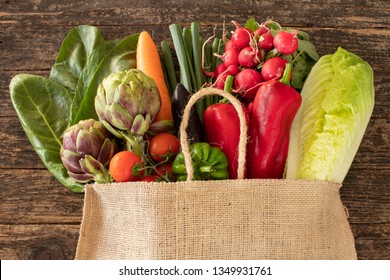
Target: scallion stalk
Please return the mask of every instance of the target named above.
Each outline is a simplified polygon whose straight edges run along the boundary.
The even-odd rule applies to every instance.
[[[199,38],[200,37],[199,32],[199,23],[195,22],[194,21],[191,25],[192,43],[193,55],[194,73],[195,71],[196,85],[197,89],[195,90],[199,90],[202,87],[203,83],[203,74],[201,66],[202,60],[201,55],[202,57],[201,44]]]
[[[181,27],[177,24],[170,24],[169,28],[174,45],[175,50],[180,68],[180,77],[181,82],[186,89],[190,92],[192,92],[192,87],[191,76],[187,58],[186,49],[185,50],[184,40],[183,40]]]
[[[176,87],[177,83],[176,72],[175,74],[174,64],[168,41],[164,40],[161,43],[162,54],[163,58],[163,64],[165,68],[168,82],[169,82],[170,88],[170,94],[172,94]]]
[[[193,52],[192,39],[191,30],[189,27],[185,27],[182,34],[184,43],[187,60],[191,81],[193,93],[197,91],[196,80],[195,72],[193,62]]]

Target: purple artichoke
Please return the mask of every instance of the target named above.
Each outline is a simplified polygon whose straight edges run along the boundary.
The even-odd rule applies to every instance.
[[[116,150],[116,144],[114,136],[108,131],[102,123],[93,119],[79,121],[81,122],[68,128],[64,133],[62,145],[60,153],[62,161],[68,172],[69,176],[76,180],[83,183],[94,181],[98,183],[106,183],[110,182],[110,176],[108,170],[109,163]]]

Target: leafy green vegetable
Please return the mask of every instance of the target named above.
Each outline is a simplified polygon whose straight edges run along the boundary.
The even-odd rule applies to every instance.
[[[63,133],[68,126],[77,123],[78,121],[97,117],[94,106],[94,101],[97,89],[102,80],[111,73],[135,67],[136,48],[138,40],[138,34],[119,40],[105,41],[97,27],[82,25],[72,29],[64,40],[62,46],[55,63],[52,67],[49,78],[34,75],[22,74],[15,76],[10,83],[10,91],[12,102],[29,140],[40,158],[49,171],[65,186],[75,192],[83,192],[84,186],[71,178],[61,160],[60,153]]]
[[[340,47],[334,54],[322,56],[312,69],[302,90],[302,104],[292,125],[288,156],[286,177],[290,179],[303,179],[324,180],[338,182],[343,182],[357,151],[372,113],[374,105],[374,95],[373,72],[369,64],[356,55],[345,50]]]
[[[101,60],[101,55],[104,55],[104,51],[100,48],[94,57],[89,60],[91,61],[85,69],[82,74],[80,86],[77,86],[74,101],[72,105],[72,113],[71,124],[76,124],[78,121],[91,118],[97,119],[97,115],[94,106],[94,101],[98,87],[104,78],[109,75],[109,74],[136,67],[136,50],[139,34],[137,34],[125,38],[112,47],[112,45],[116,41],[110,41],[101,48],[106,50],[112,48]]]
[[[251,18],[247,20],[245,24],[245,28],[249,28],[250,30],[254,31],[259,28],[259,26],[255,19],[256,18]]]
[[[60,149],[62,142],[62,136],[68,125],[68,121],[70,116],[70,107],[72,95],[66,88],[49,79],[35,75],[23,74],[19,74],[12,79],[10,85],[10,91],[12,102],[25,132],[29,140],[40,158],[49,171],[63,184],[75,192],[83,192],[83,186],[69,177],[60,157]]]
[[[161,43],[162,57],[163,64],[162,62],[162,64],[165,69],[164,74],[167,75],[167,83],[169,86],[170,96],[173,93],[177,85],[177,80],[174,65],[173,58],[171,53],[169,44],[167,40],[163,40]]]
[[[299,39],[298,40],[298,48],[296,52],[291,56],[285,57],[289,62],[293,64],[293,77],[291,83],[292,86],[297,89],[302,89],[304,83],[312,68],[316,62],[320,58],[314,46],[311,42]]]
[[[85,25],[74,27],[67,35],[63,42],[55,63],[51,68],[50,79],[56,81],[56,82],[74,92],[80,76],[89,57],[97,46],[104,42],[104,38],[102,37],[99,29],[93,26]]]
[[[318,61],[319,57],[315,47],[309,40],[309,35],[305,32],[298,30],[294,30],[298,32],[298,49],[293,55],[284,57],[293,64],[293,74],[292,78],[291,85],[298,90],[301,90],[304,84],[306,79],[315,63]],[[287,30],[292,30],[294,29],[284,28]]]
[[[98,68],[100,63],[109,52],[117,45],[117,41],[107,41],[102,44],[98,46],[95,50],[90,56],[82,72],[78,83],[75,89],[75,95],[72,102],[71,111],[70,123],[71,125],[75,124],[74,119],[79,109],[81,103],[84,97],[86,92],[92,81],[97,68]]]

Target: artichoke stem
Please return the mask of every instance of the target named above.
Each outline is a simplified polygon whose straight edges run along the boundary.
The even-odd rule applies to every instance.
[[[126,136],[125,134],[126,148],[127,150],[132,151],[135,153],[145,162],[144,160],[146,156],[145,153],[145,143],[143,139],[143,136],[139,135],[131,135],[127,134]]]
[[[107,170],[104,170],[104,171],[100,173],[102,174],[95,174],[95,182],[98,183],[104,184],[105,183],[110,183],[110,176]]]

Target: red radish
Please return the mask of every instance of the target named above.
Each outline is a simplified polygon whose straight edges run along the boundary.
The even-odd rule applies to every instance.
[[[274,42],[274,39],[270,31],[266,31],[266,32],[260,35],[258,42],[258,46],[262,49],[266,51],[273,49],[274,45],[273,40]]]
[[[230,74],[230,75],[235,76],[238,74],[239,70],[238,66],[236,65],[232,65],[228,67],[225,71]]]
[[[225,52],[229,49],[231,48],[235,48],[235,46],[234,46],[232,41],[228,41],[225,46],[224,48],[224,52]]]
[[[226,65],[223,63],[221,63],[217,65],[213,73],[214,75],[212,76],[216,77],[227,69]]]
[[[214,71],[210,72],[209,72],[203,67],[204,63],[204,59],[202,56],[202,68],[204,75],[208,76],[209,77],[216,77],[223,72],[229,67],[232,65],[239,66],[238,57],[240,51],[238,49],[234,48],[229,48],[231,49],[226,50],[223,55],[220,56],[223,62],[218,65]]]
[[[217,78],[214,84],[212,85],[216,88],[223,90],[224,88],[226,79],[229,74],[225,73],[221,73]]]
[[[249,100],[253,99],[255,96],[262,80],[261,74],[257,71],[253,69],[244,69],[238,73],[235,79],[235,88],[242,97]]]
[[[265,61],[265,62],[262,67],[261,71],[261,75],[265,82],[266,81],[276,78],[276,79],[280,79],[283,75],[285,69],[288,62],[284,59],[280,57],[274,57]]]
[[[237,22],[233,21],[231,22],[235,25],[236,29],[233,33],[231,37],[231,41],[232,43],[236,48],[241,49],[249,45],[250,42],[252,37],[253,37],[253,32],[251,29],[247,28],[243,28],[238,25]]]
[[[225,82],[228,75],[232,75],[233,77],[237,75],[239,70],[237,65],[231,65],[223,72],[218,75],[214,84],[214,87],[221,89],[224,89]]]
[[[273,42],[274,45],[278,52],[284,55],[290,55],[294,53],[297,49],[298,47],[298,43],[297,32],[279,31],[275,36]]]
[[[254,36],[257,36],[255,35],[259,36],[265,33],[269,30],[266,26],[263,25],[261,26],[257,29],[254,31]]]
[[[245,68],[253,68],[257,66],[261,61],[262,57],[261,52],[257,49],[250,47],[245,47],[245,48],[241,50],[238,56],[238,61],[241,66]]]
[[[223,54],[222,59],[223,60],[226,67],[228,67],[231,65],[239,65],[238,57],[240,52],[238,49],[234,48],[230,48]]]

